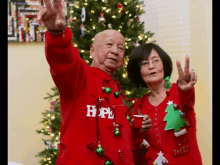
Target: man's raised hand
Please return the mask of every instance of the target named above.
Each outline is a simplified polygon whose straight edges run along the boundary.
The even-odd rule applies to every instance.
[[[65,26],[65,16],[61,7],[61,0],[55,0],[53,1],[53,5],[51,4],[51,0],[44,0],[44,1],[46,8],[42,9],[38,12],[37,19],[38,23],[42,26],[44,26],[51,30],[63,30]]]

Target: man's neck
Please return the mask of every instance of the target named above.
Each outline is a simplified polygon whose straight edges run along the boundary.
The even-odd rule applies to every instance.
[[[105,67],[100,65],[96,62],[92,62],[91,67],[95,67],[100,69],[101,70],[105,72],[112,77],[113,77],[115,71],[109,69]],[[93,61],[94,61],[94,60],[93,59]]]

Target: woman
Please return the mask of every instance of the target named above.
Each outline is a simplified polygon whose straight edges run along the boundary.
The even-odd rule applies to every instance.
[[[149,147],[143,151],[144,154],[138,158],[139,160],[138,164],[147,165],[162,165],[166,164],[173,165],[201,165],[202,163],[201,156],[198,147],[196,136],[196,122],[194,109],[195,97],[195,93],[194,86],[197,80],[197,76],[193,70],[189,71],[189,56],[186,57],[184,72],[178,60],[176,62],[179,75],[179,78],[176,83],[169,83],[169,78],[172,72],[172,61],[168,54],[157,45],[153,43],[148,44],[144,44],[136,48],[131,54],[129,58],[128,69],[128,76],[134,84],[138,87],[140,86],[149,88],[150,92],[136,101],[134,106],[133,113],[138,115],[140,113],[149,115],[152,121],[152,126],[149,132],[146,132],[143,137],[149,144]]]

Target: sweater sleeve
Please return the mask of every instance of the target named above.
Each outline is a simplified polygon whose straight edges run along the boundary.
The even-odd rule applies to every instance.
[[[87,65],[84,61],[84,60],[80,58],[78,49],[77,49],[73,46],[72,39],[72,34],[71,30],[67,27],[65,33],[65,37],[63,37],[63,34],[55,35],[51,34],[47,31],[46,30],[45,37],[45,52],[46,58],[50,66],[50,71],[53,79],[59,91],[60,96],[65,99],[69,99],[74,97],[83,86],[83,84],[85,77],[85,72]]]
[[[195,90],[194,86],[190,89],[186,91],[184,91],[178,88],[178,80],[177,82],[177,88],[179,97],[181,101],[182,106],[187,108],[188,109],[192,109],[190,110],[194,109],[195,99]]]

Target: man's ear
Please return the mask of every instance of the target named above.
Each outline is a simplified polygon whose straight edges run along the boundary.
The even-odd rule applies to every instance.
[[[92,57],[93,59],[94,57],[94,52],[95,50],[94,45],[91,45],[90,48],[90,54]]]

